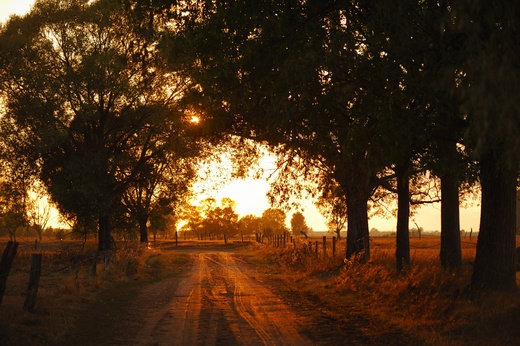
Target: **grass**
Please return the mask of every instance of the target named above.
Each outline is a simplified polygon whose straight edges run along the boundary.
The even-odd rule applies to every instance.
[[[87,243],[84,247],[80,243],[69,241],[57,242],[49,241],[41,244],[41,248],[35,251],[33,242],[21,243],[7,282],[7,287],[0,309],[0,345],[50,345],[67,344],[72,335],[83,333],[92,339],[92,334],[99,338],[109,334],[111,330],[88,330],[89,326],[88,318],[104,319],[106,326],[114,325],[126,306],[137,292],[140,286],[168,276],[177,275],[188,260],[186,256],[169,252],[156,251],[142,247],[135,243],[120,244],[118,249],[108,265],[98,263],[96,276],[91,276],[91,259],[97,244]],[[22,310],[28,282],[32,253],[43,253],[42,270],[36,308],[31,314]],[[0,247],[3,252],[7,239],[0,239]]]
[[[370,261],[365,264],[354,262],[344,263],[342,256],[345,247],[338,249],[337,256],[309,253],[307,246],[293,245],[284,249],[265,246],[255,246],[253,250],[241,255],[266,275],[281,281],[281,287],[287,287],[285,294],[297,292],[302,297],[309,296],[319,300],[318,305],[327,307],[334,316],[346,315],[350,311],[358,311],[370,317],[377,329],[372,333],[386,333],[388,328],[396,328],[425,344],[442,345],[499,345],[520,344],[520,329],[517,324],[520,319],[520,293],[498,293],[477,299],[469,292],[469,287],[476,242],[463,239],[463,268],[459,274],[448,273],[441,268],[439,257],[440,241],[439,237],[411,238],[411,266],[398,275],[395,269],[395,238],[373,238],[371,245],[372,251]]]

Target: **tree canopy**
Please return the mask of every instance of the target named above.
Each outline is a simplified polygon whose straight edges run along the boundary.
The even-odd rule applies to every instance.
[[[187,140],[190,123],[177,101],[185,83],[182,76],[166,68],[165,62],[155,47],[158,39],[152,35],[154,31],[137,31],[131,15],[118,2],[104,1],[76,1],[38,0],[30,14],[22,18],[14,18],[3,28],[0,40],[2,69],[0,79],[6,102],[6,115],[20,133],[28,133],[21,139],[29,142],[26,147],[37,159],[34,163],[38,165],[40,178],[63,215],[83,219],[96,219],[99,225],[99,248],[103,250],[110,248],[110,219],[124,192],[143,175],[152,161],[173,151],[194,151],[196,140]]]
[[[356,256],[366,262],[370,255],[368,220],[370,198],[384,196],[383,187],[398,197],[397,252],[398,268],[409,261],[409,221],[411,198],[425,172],[439,179],[442,203],[441,262],[446,270],[458,270],[461,264],[458,208],[462,185],[479,179],[482,187],[481,225],[472,284],[475,289],[514,289],[515,207],[519,157],[518,49],[518,4],[505,1],[392,1],[300,1],[296,0],[196,1],[190,2],[130,0],[38,0],[28,16],[12,18],[0,31],[0,87],[5,110],[1,120],[4,135],[3,156],[12,158],[14,170],[28,180],[37,175],[62,213],[85,224],[99,223],[99,250],[110,248],[110,223],[126,202],[127,212],[144,217],[152,211],[152,199],[160,205],[175,199],[158,186],[184,193],[170,174],[166,178],[159,173],[166,162],[177,168],[190,157],[200,154],[200,135],[214,140],[247,138],[270,146],[278,155],[278,181],[273,191],[287,195],[297,186],[316,186],[338,215],[347,217],[346,257]],[[264,230],[273,233],[285,232],[285,213],[275,208],[263,212]],[[212,208],[208,200],[206,216],[215,208],[234,219],[231,205]],[[253,155],[242,154],[238,165],[242,172]]]

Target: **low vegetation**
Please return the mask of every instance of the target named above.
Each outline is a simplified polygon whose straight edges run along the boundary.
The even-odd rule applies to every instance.
[[[280,284],[275,286],[285,295],[296,294],[297,298],[322,309],[328,310],[329,315],[349,323],[350,311],[360,312],[368,317],[373,329],[367,333],[384,333],[390,328],[396,328],[425,344],[476,345],[517,344],[520,340],[520,331],[517,324],[520,319],[520,293],[495,293],[483,296],[474,295],[470,288],[472,266],[475,256],[476,240],[463,239],[463,267],[460,273],[449,273],[442,269],[439,259],[440,239],[436,237],[411,238],[412,265],[399,275],[395,269],[395,238],[372,238],[372,252],[370,261],[363,265],[355,261],[345,263],[343,256],[344,248],[338,249],[337,256],[310,253],[305,246],[291,246],[284,249],[256,245],[252,251],[243,254],[243,258]],[[520,282],[519,274],[516,281]]]
[[[88,328],[90,318],[106,318],[108,326],[117,323],[117,317],[142,285],[170,276],[177,275],[187,260],[186,256],[166,251],[164,252],[142,246],[136,242],[120,243],[117,250],[110,260],[109,264],[105,265],[101,257],[98,262],[96,275],[92,276],[92,257],[97,246],[94,242],[82,243],[68,240],[43,242],[38,250],[34,250],[33,243],[21,243],[7,282],[7,288],[0,307],[0,345],[45,345],[65,344],[70,336]],[[32,253],[43,253],[42,271],[36,309],[32,314],[22,310],[30,270]],[[0,239],[0,246],[3,250],[8,239]],[[95,316],[87,312],[95,312]]]

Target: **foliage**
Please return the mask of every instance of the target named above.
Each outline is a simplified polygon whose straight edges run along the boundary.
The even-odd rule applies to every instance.
[[[328,188],[323,190],[321,194],[315,203],[322,214],[326,216],[328,225],[330,230],[336,233],[337,240],[341,238],[341,232],[344,228],[347,221],[347,209],[346,198],[339,185],[333,185]]]
[[[223,198],[221,201],[219,206],[214,203],[207,203],[206,207],[204,211],[205,216],[202,223],[203,229],[211,234],[220,235],[227,237],[233,236],[238,233],[238,215],[235,211],[236,206],[234,201],[228,198]]]
[[[257,234],[261,234],[263,230],[262,223],[262,219],[258,216],[249,214],[251,215],[246,215],[240,218],[238,222],[238,227],[241,232],[245,235]]]
[[[28,225],[25,200],[26,200],[25,191],[17,189],[16,186],[8,182],[0,182],[0,229],[7,231],[11,240],[16,242],[16,233],[22,228]]]
[[[304,215],[300,212],[294,212],[292,216],[290,221],[291,229],[293,235],[305,234],[306,235],[309,229],[309,228],[306,223]]]
[[[22,149],[38,159],[32,162],[41,169],[40,176],[61,213],[68,218],[80,218],[87,222],[99,219],[100,249],[110,248],[110,216],[118,205],[122,194],[138,177],[143,178],[142,172],[148,163],[174,149],[178,152],[195,142],[180,140],[187,137],[188,123],[178,104],[178,96],[183,90],[183,77],[168,70],[154,46],[158,37],[153,37],[153,30],[141,31],[135,30],[130,13],[117,4],[109,1],[68,1],[46,0],[37,2],[28,16],[11,20],[3,29],[0,38],[2,47],[0,59],[3,67],[0,80],[7,107],[6,115],[25,140]]]
[[[270,236],[274,234],[282,234],[288,231],[287,227],[285,223],[286,219],[286,216],[283,210],[275,208],[270,208],[265,210],[262,214],[262,220],[263,232],[266,236]]]

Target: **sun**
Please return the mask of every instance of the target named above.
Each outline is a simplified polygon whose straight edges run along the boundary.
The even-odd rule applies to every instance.
[[[199,124],[201,120],[199,116],[193,115],[192,115],[189,120],[190,123],[195,124]]]

